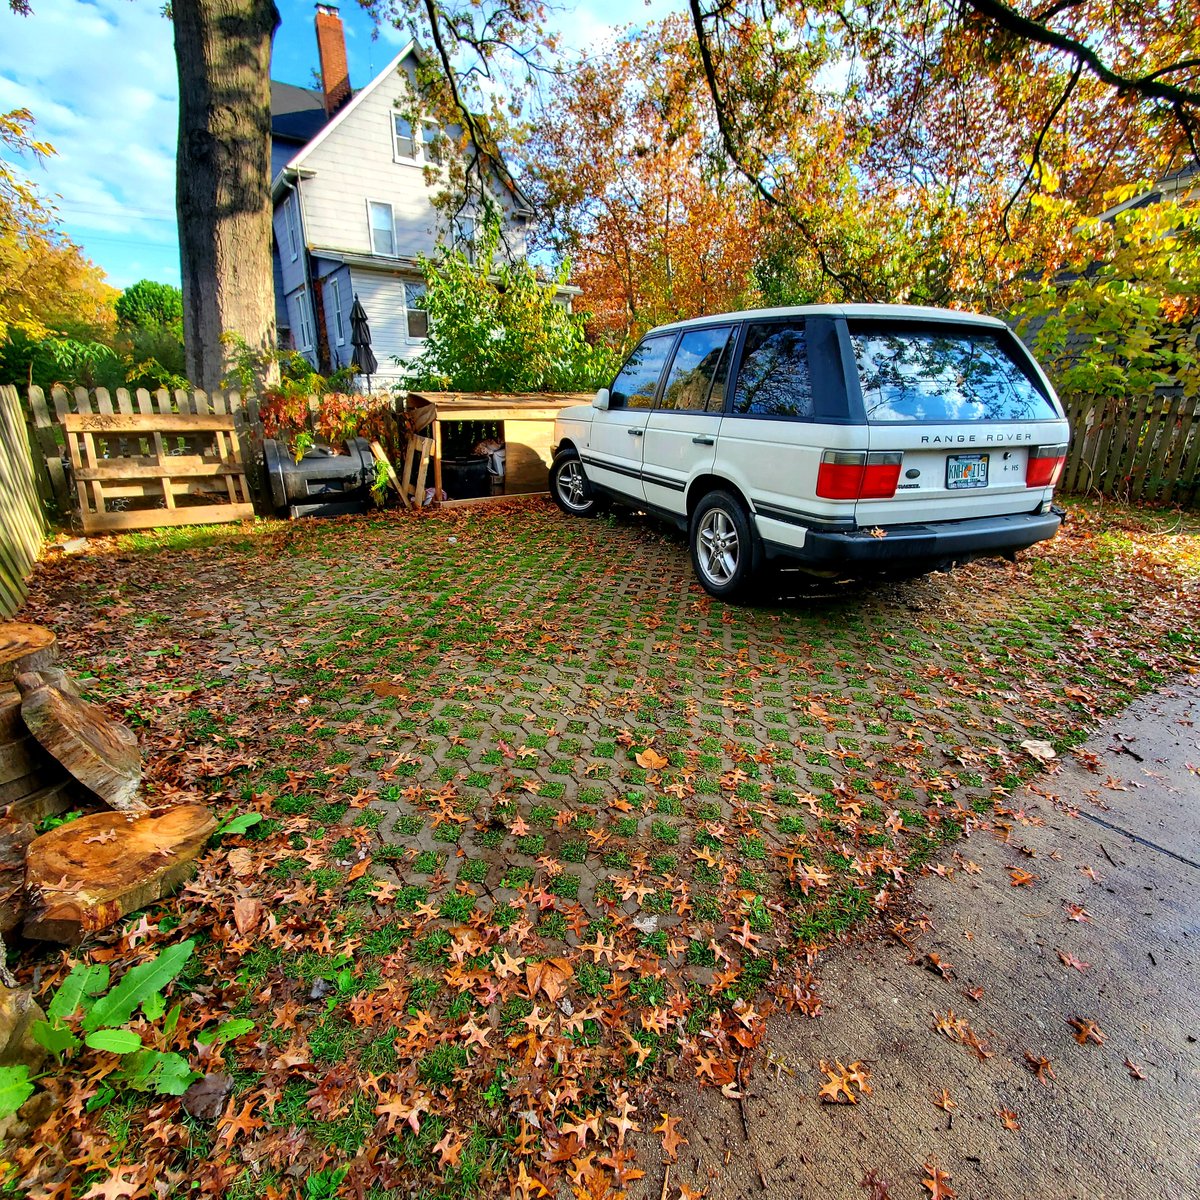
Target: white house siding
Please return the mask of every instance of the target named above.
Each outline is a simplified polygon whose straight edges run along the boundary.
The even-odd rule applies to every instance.
[[[411,111],[408,66],[411,58],[379,83],[370,85],[351,111],[346,112],[324,139],[301,155],[299,162],[307,176],[301,183],[306,234],[309,246],[366,254],[373,254],[368,221],[368,201],[386,202],[393,206],[396,254],[409,258],[432,253],[438,243],[439,215],[431,199],[437,188],[427,185],[423,167],[396,161],[393,154],[392,120],[398,106]],[[506,239],[515,253],[525,253],[524,224],[507,232]],[[505,209],[512,207],[504,195]]]
[[[404,283],[421,283],[419,274],[376,270],[355,266],[351,269],[352,286],[366,312],[371,333],[372,347],[380,366],[372,381],[384,383],[397,380],[402,370],[392,359],[412,360],[420,355],[424,342],[408,338]]]

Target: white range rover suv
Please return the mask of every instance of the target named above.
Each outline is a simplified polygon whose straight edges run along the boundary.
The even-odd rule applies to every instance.
[[[873,304],[756,310],[700,318],[657,328],[643,338],[609,387],[600,389],[591,405],[564,409],[556,423],[550,490],[558,505],[571,516],[594,516],[610,499],[666,516],[688,532],[693,570],[708,593],[725,600],[743,594],[765,561],[778,560],[824,577],[921,572],[988,555],[1008,555],[1054,535],[1061,520],[1050,501],[1067,452],[1069,428],[1050,381],[1007,325],[992,317],[939,309]]]

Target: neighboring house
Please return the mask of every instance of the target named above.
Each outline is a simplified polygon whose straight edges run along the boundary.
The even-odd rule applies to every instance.
[[[367,314],[379,367],[372,382],[387,384],[400,375],[393,358],[416,358],[427,334],[427,315],[415,305],[425,289],[417,259],[447,245],[468,246],[474,243],[476,214],[467,212],[451,224],[432,204],[442,155],[453,151],[455,129],[446,138],[436,123],[417,116],[412,82],[419,51],[411,42],[364,88],[351,92],[342,23],[335,6],[316,4],[316,27],[323,91],[272,81],[273,261],[279,345],[299,350],[322,372],[346,366],[352,361],[350,310],[357,295]],[[513,183],[496,179],[493,188],[509,253],[523,256],[533,207]],[[561,289],[563,302],[577,289]]]

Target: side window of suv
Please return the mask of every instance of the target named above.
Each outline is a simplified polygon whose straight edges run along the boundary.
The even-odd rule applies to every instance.
[[[674,340],[674,334],[646,337],[630,356],[615,379],[610,391],[610,407],[645,409],[652,407],[658,383]]]
[[[733,413],[784,418],[814,419],[815,406],[808,357],[804,322],[794,322],[762,322],[749,324],[733,401]]]
[[[661,408],[677,410],[719,412],[723,409],[732,326],[721,326],[688,331],[682,336],[670,368],[661,402]]]

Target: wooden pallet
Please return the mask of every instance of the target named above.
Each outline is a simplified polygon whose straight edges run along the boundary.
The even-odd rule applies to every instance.
[[[139,413],[68,413],[61,416],[85,534],[170,526],[227,522],[250,517],[254,512],[233,414]],[[108,504],[117,499],[161,501],[164,506],[142,507],[113,511]],[[216,503],[176,505],[177,496],[212,497]]]
[[[408,441],[404,465],[397,487],[402,503],[409,508],[422,508],[425,502],[426,482],[431,457],[435,449],[435,440],[414,434]]]

